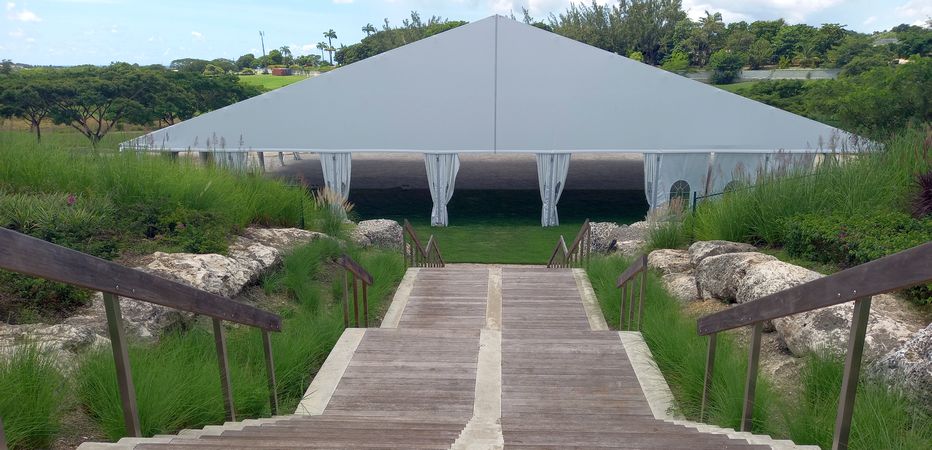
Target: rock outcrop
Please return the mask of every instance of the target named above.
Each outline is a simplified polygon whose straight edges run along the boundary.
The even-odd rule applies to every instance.
[[[766,262],[777,261],[776,257],[756,252],[739,252],[737,253],[725,253],[699,258],[699,263],[695,269],[696,276],[701,294],[706,297],[713,297],[730,303],[736,301],[738,286],[744,278],[747,271],[754,265]],[[690,252],[690,260],[694,261],[698,258]],[[695,243],[691,248],[696,247]]]
[[[667,249],[659,249],[648,253],[648,265],[651,269],[655,269],[665,275],[669,274],[684,273],[691,273],[693,268],[688,252],[683,250]]]
[[[615,232],[619,227],[617,223],[613,222],[590,222],[591,238],[590,251],[594,253],[606,253],[609,249],[611,242],[616,239],[614,238]]]
[[[749,244],[718,240],[710,241],[699,241],[692,244],[688,250],[691,262],[693,266],[698,266],[704,259],[709,257],[728,253],[749,252],[757,251],[756,247]]]
[[[854,306],[852,302],[842,304],[785,317],[774,319],[773,324],[789,351],[796,356],[804,356],[813,352],[827,352],[842,356],[846,352]],[[876,312],[869,315],[863,358],[870,361],[897,348],[908,340],[912,333],[908,326],[900,321]]]
[[[685,303],[699,299],[699,293],[696,284],[695,276],[690,273],[671,273],[662,276],[661,280],[665,289],[675,298],[681,302]]]
[[[876,376],[881,376],[893,381],[901,386],[904,391],[917,400],[926,412],[932,413],[932,323],[916,333],[899,348],[886,354],[869,367],[870,373]]]
[[[403,241],[402,228],[400,224],[394,220],[382,219],[360,221],[351,233],[351,240],[362,247],[376,247],[388,249],[401,249]]]
[[[140,270],[226,297],[234,297],[263,273],[280,264],[282,256],[293,247],[308,243],[325,235],[319,233],[292,228],[278,229],[248,228],[230,245],[227,255],[209,254],[167,253],[157,252],[145,258]],[[73,354],[108,341],[105,311],[101,293],[92,296],[90,305],[60,324],[0,325],[0,354],[5,346],[9,352],[15,346],[30,342],[67,360]],[[144,339],[156,339],[165,329],[186,326],[195,319],[193,314],[154,304],[121,297],[120,306],[127,334]]]

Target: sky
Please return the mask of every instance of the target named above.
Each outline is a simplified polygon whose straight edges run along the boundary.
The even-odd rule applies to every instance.
[[[278,0],[253,1],[233,0],[0,0],[0,58],[35,65],[107,64],[116,61],[144,64],[166,64],[175,59],[189,57],[207,59],[222,57],[234,59],[245,53],[262,54],[259,31],[264,31],[266,51],[286,45],[297,55],[320,52],[315,47],[329,28],[339,35],[333,45],[357,43],[365,34],[360,29],[369,22],[379,28],[385,18],[396,26],[415,9],[425,19],[433,15],[453,20],[473,21],[495,14],[520,16],[521,7],[527,7],[536,19],[565,10],[572,0]],[[705,10],[722,12],[725,22],[741,20],[770,20],[782,17],[793,23],[806,23],[817,26],[823,23],[840,23],[859,32],[886,30],[901,23],[922,24],[932,16],[932,0],[682,0],[691,17],[698,18]],[[597,0],[601,3],[616,3],[612,0]]]

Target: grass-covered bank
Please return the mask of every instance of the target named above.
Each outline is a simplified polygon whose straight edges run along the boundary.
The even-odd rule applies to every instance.
[[[830,449],[838,396],[841,385],[842,361],[822,355],[811,355],[806,359],[798,392],[782,392],[763,375],[759,375],[754,416],[754,432],[769,434],[777,438],[788,438],[799,444],[816,444]],[[666,292],[656,274],[650,272],[646,289],[643,336],[674,395],[679,412],[691,420],[697,420],[700,407],[708,339],[697,334],[696,319],[683,312],[679,303]],[[850,445],[851,449],[927,449],[932,443],[932,421],[899,392],[891,389],[885,383],[862,377],[857,396]],[[733,332],[719,335],[710,407],[705,422],[736,429],[740,424],[747,359],[747,349]],[[588,273],[606,319],[613,328],[617,328],[619,317],[619,296],[613,280],[629,265],[625,259],[616,256],[592,258]]]
[[[932,240],[932,205],[932,193],[932,127],[906,129],[883,141],[881,146],[870,153],[844,156],[844,162],[825,161],[812,172],[779,178],[764,178],[751,188],[735,190],[720,197],[700,202],[694,213],[685,214],[681,224],[673,223],[659,228],[652,236],[652,247],[682,247],[693,241],[720,239],[745,242],[783,250],[791,257],[840,268],[852,267]],[[932,304],[929,287],[911,289],[908,294],[918,305]]]
[[[232,236],[245,225],[317,227],[321,214],[307,191],[252,173],[236,173],[196,162],[196,158],[184,156],[171,161],[167,155],[144,155],[118,152],[101,144],[96,151],[67,145],[70,140],[56,135],[69,136],[72,141],[81,137],[74,133],[51,133],[41,145],[25,132],[0,132],[0,226],[108,259],[127,258],[156,251],[207,253],[224,253]],[[77,289],[0,271],[0,317],[9,322],[53,321],[82,305],[89,295]]]
[[[404,262],[397,252],[351,248],[327,238],[296,249],[285,257],[281,270],[266,277],[258,287],[283,317],[283,331],[272,335],[281,414],[294,411],[314,375],[343,331],[342,310],[338,307],[343,288],[342,269],[329,261],[346,251],[372,274],[375,282],[369,289],[370,313],[379,318],[405,270]],[[29,349],[0,364],[0,415],[4,420],[12,448],[46,448],[56,436],[68,406],[60,404],[62,398],[76,398],[80,408],[95,421],[106,437],[115,440],[125,435],[112,354],[108,347],[86,354],[72,374],[64,376],[44,355]],[[130,358],[143,432],[146,436],[224,422],[224,414],[213,337],[207,320],[191,329],[167,334],[154,345],[136,343],[130,346]],[[268,416],[270,412],[264,358],[260,333],[253,328],[234,326],[226,333],[237,419]]]

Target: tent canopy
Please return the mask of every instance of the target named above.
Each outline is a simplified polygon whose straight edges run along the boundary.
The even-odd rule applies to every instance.
[[[573,153],[578,152],[809,152],[847,149],[852,136],[835,128],[501,16],[493,16],[442,33],[139,137],[123,144],[124,149],[181,151],[416,152],[432,153],[493,152]]]

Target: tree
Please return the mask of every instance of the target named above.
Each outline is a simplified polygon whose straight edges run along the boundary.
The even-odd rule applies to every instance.
[[[12,74],[0,78],[0,117],[16,117],[27,121],[30,125],[30,130],[35,131],[37,142],[41,142],[41,124],[50,114],[53,101],[53,91],[48,81],[48,76],[44,72],[25,74]]]
[[[363,28],[362,26],[362,31],[365,32],[367,37],[376,32],[376,30],[374,26],[370,23],[366,24]]]
[[[171,61],[169,68],[173,70],[196,73],[202,73],[206,67],[210,62],[205,60],[193,58],[183,58]]]
[[[290,65],[294,64],[294,59],[290,48],[288,45],[280,47],[279,51],[282,56],[282,64],[290,66]]]
[[[271,49],[268,54],[268,62],[272,65],[279,65],[283,64],[283,56],[279,49]]]
[[[712,82],[718,84],[727,84],[733,82],[738,76],[744,64],[744,56],[724,49],[714,52],[709,59],[709,67],[712,71]]]
[[[769,63],[773,55],[773,51],[771,43],[762,38],[754,42],[748,51],[748,63],[751,69],[759,69],[760,67]]]
[[[237,68],[241,70],[247,68],[252,68],[256,67],[256,59],[255,55],[251,53],[246,54],[241,56],[237,59],[236,64]]]
[[[55,123],[69,125],[89,139],[93,147],[119,122],[124,122],[143,124],[149,122],[152,118],[151,106],[156,95],[158,83],[151,72],[125,63],[116,63],[106,67],[82,66],[60,70],[53,79],[55,90],[50,116]]]
[[[628,54],[628,58],[639,62],[644,62],[644,56],[641,52],[637,51],[634,51]]]
[[[662,64],[661,68],[668,71],[676,73],[683,73],[687,71],[689,67],[689,59],[687,54],[681,51],[674,51]]]
[[[222,68],[213,64],[208,64],[205,68],[203,74],[206,76],[217,76],[222,75],[226,73]]]
[[[7,59],[3,59],[0,63],[0,74],[6,75],[12,73],[13,68],[13,64],[11,60]]]
[[[323,42],[319,42],[315,47],[321,51],[321,59],[325,58],[324,57],[324,52],[328,47],[327,43]]]
[[[333,62],[333,53],[335,50],[332,44],[332,39],[337,39],[337,35],[333,29],[329,29],[327,32],[323,33],[324,37],[328,39],[328,46],[327,50],[330,54],[330,59],[331,65]]]

